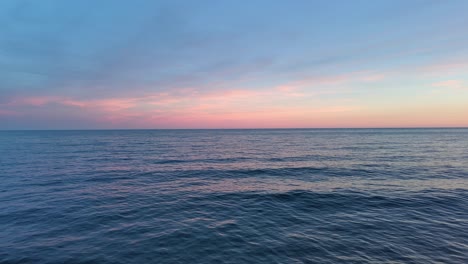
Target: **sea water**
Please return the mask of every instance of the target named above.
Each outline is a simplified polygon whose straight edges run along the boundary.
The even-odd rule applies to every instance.
[[[468,263],[468,129],[272,129],[268,130],[122,130],[82,131],[0,131],[0,263]]]

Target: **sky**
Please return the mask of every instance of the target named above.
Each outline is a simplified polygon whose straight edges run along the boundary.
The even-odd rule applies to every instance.
[[[289,128],[382,127],[468,127],[468,0],[322,0],[264,0],[235,1],[227,0],[146,1],[88,0],[1,0],[0,5],[0,129],[85,129],[142,128],[146,129],[183,128]]]

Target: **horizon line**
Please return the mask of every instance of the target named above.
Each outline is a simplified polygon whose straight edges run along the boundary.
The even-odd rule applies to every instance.
[[[423,126],[419,127],[301,127],[279,128],[272,127],[270,128],[212,128],[78,128],[74,129],[70,128],[46,129],[0,129],[0,131],[111,131],[134,130],[316,130],[347,129],[468,129],[468,126],[456,127],[450,127],[446,126],[434,127],[430,126],[426,127]]]

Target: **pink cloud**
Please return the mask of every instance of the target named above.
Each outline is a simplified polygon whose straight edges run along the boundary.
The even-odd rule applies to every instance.
[[[278,119],[285,120],[293,120],[305,114],[319,114],[345,112],[352,110],[345,106],[309,107],[312,102],[308,99],[307,103],[300,101],[305,94],[296,87],[288,87],[284,86],[273,89],[254,90],[242,89],[229,89],[231,90],[201,92],[195,89],[175,90],[168,92],[162,92],[136,97],[96,99],[80,99],[56,96],[33,97],[19,98],[9,103],[9,107],[20,107],[24,105],[39,107],[47,107],[51,109],[57,109],[58,105],[75,108],[79,111],[85,111],[93,114],[93,118],[109,124],[122,124],[133,127],[147,127],[161,123],[174,124],[178,123],[182,125],[191,123],[195,126],[197,124],[219,124],[227,127],[232,122],[239,124],[243,122],[254,124],[261,122],[273,122]],[[295,96],[286,100],[284,96]],[[297,99],[299,103],[293,103]]]
[[[19,106],[26,105],[39,107],[44,106],[51,103],[58,104],[75,107],[86,108],[95,108],[104,109],[108,111],[113,111],[125,109],[130,108],[135,106],[137,101],[135,98],[122,98],[124,99],[116,98],[107,99],[91,100],[86,100],[72,99],[67,97],[55,96],[40,96],[36,97],[30,97],[18,98],[6,104],[6,105],[11,106]]]
[[[342,74],[319,77],[307,77],[287,82],[271,88],[252,90],[236,87],[224,90],[211,90],[207,91],[200,88],[193,87],[147,94],[143,96],[132,96],[123,98],[81,99],[68,97],[50,96],[19,98],[13,102],[17,105],[30,105],[38,107],[44,107],[50,103],[54,110],[61,105],[88,113],[93,113],[92,118],[110,126],[151,128],[158,127],[321,127],[347,126],[351,127],[364,126],[397,126],[411,123],[406,117],[407,113],[396,113],[396,109],[386,109],[387,112],[374,117],[374,111],[379,108],[370,109],[358,101],[339,99],[327,102],[315,96],[326,93],[338,93],[352,88],[347,84],[355,84],[379,82],[391,76],[404,73],[384,73],[369,71],[357,71],[346,74]],[[435,86],[454,89],[461,89],[465,87],[462,81],[456,80],[448,80],[432,84]],[[421,114],[411,120],[417,124],[423,125],[432,123],[428,116]],[[409,113],[413,110],[405,108]],[[321,89],[325,87],[330,89]]]
[[[82,107],[86,107],[88,104],[85,102],[80,101],[71,99],[62,99],[58,101],[61,103],[59,104],[68,105],[66,106]]]
[[[451,89],[456,90],[468,90],[468,86],[463,83],[462,81],[458,80],[448,80],[439,82],[433,84],[433,86],[438,87]]]

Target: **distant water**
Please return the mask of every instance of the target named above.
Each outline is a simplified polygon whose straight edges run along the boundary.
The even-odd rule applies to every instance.
[[[298,130],[151,130],[105,131],[0,131],[0,263],[411,263],[468,263],[468,129],[332,129]]]

